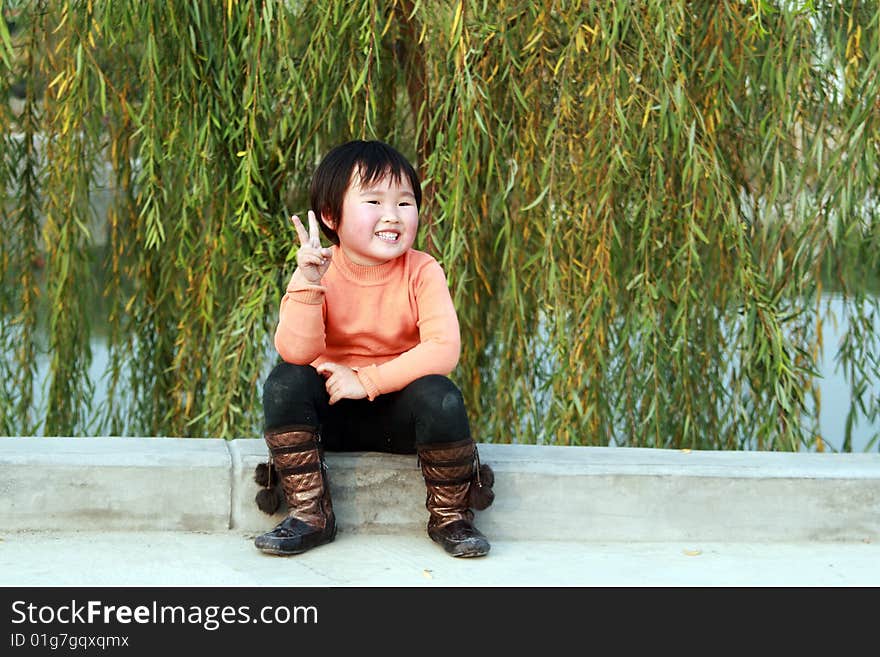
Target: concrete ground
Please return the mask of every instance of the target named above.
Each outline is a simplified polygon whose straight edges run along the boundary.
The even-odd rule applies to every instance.
[[[407,587],[516,586],[537,587],[720,587],[880,586],[880,544],[868,539],[858,542],[615,542],[494,540],[490,554],[480,559],[456,559],[448,556],[425,536],[414,534],[339,533],[333,543],[294,557],[275,557],[262,554],[253,547],[253,533],[232,530],[208,532],[164,531],[61,532],[17,531],[0,533],[0,586],[164,586]]]
[[[0,438],[0,587],[104,586],[223,587],[563,587],[880,586],[880,454],[802,454],[480,444],[481,460],[494,466],[496,500],[490,508],[476,513],[476,523],[493,544],[488,557],[455,560],[426,537],[425,483],[412,455],[329,453],[327,461],[338,531],[336,542],[291,558],[263,555],[253,545],[254,536],[270,529],[285,513],[266,516],[255,507],[254,467],[268,456],[264,441],[157,438]]]

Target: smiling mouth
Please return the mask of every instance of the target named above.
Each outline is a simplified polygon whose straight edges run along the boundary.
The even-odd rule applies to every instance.
[[[393,243],[397,242],[400,236],[398,233],[387,231],[381,231],[374,234],[379,238],[379,239],[386,242]]]

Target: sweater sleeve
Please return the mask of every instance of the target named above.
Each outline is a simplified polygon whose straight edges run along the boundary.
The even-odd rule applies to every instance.
[[[458,318],[452,302],[445,275],[439,263],[433,260],[420,269],[414,282],[414,291],[418,315],[419,344],[395,358],[380,365],[371,365],[358,368],[357,374],[371,401],[381,394],[399,390],[418,378],[431,374],[449,375],[457,364],[460,354],[460,332]]]
[[[324,309],[325,287],[308,282],[297,268],[288,284],[286,292],[281,301],[279,315],[279,321],[275,331],[274,342],[277,351],[284,361],[295,364],[306,365],[315,360],[325,350],[325,314]]]

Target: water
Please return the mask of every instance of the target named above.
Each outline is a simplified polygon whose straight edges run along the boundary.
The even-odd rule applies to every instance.
[[[826,298],[822,305],[828,304],[830,315],[823,325],[824,341],[823,350],[817,363],[821,377],[817,382],[821,397],[821,406],[819,420],[819,428],[825,442],[839,451],[843,443],[847,417],[851,401],[850,385],[842,371],[835,367],[834,358],[846,331],[845,320],[843,298],[832,296]],[[852,452],[865,452],[873,437],[880,431],[880,423],[869,423],[862,419],[857,421],[852,431]],[[875,332],[880,332],[880,322],[875,317],[874,326]],[[877,451],[876,442],[871,451]]]
[[[850,406],[850,386],[843,372],[836,368],[834,358],[846,330],[843,299],[837,297],[827,297],[823,305],[828,307],[828,318],[824,324],[824,349],[817,364],[821,377],[816,381],[822,400],[819,418],[819,429],[825,443],[834,451],[841,451],[845,434],[846,419]],[[105,338],[93,337],[90,342],[93,358],[90,369],[90,376],[95,385],[95,392],[92,407],[94,413],[107,401],[107,385],[103,377],[109,363],[109,355]],[[874,435],[880,432],[880,423],[870,424],[863,419],[854,426],[852,434],[852,451],[857,452],[866,451]],[[48,372],[49,360],[47,355],[43,354],[38,358],[37,380],[45,382]],[[268,349],[263,379],[275,360],[274,351]],[[42,406],[46,390],[37,390],[37,403]],[[875,328],[880,334],[880,320]],[[875,444],[872,451],[877,449]]]

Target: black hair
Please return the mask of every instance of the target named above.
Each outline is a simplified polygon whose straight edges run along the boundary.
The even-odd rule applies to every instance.
[[[343,200],[354,171],[358,171],[363,185],[372,184],[390,174],[394,183],[400,183],[404,177],[411,183],[417,209],[421,206],[422,193],[418,174],[408,160],[392,146],[380,141],[353,140],[335,147],[324,156],[313,174],[310,187],[310,206],[318,217],[321,230],[333,244],[339,244],[338,234],[324,222],[323,215],[327,215],[337,228],[341,225]]]

